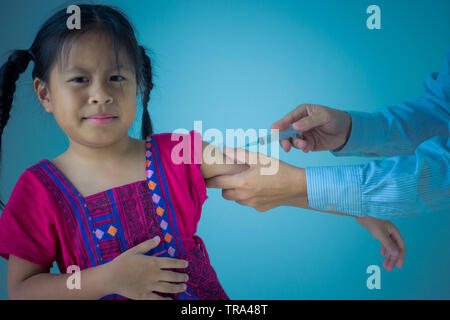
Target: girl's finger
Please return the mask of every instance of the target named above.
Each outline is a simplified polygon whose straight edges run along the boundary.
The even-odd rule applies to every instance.
[[[153,292],[148,292],[145,297],[141,298],[144,300],[173,300],[172,298],[168,297],[164,297],[157,294]]]

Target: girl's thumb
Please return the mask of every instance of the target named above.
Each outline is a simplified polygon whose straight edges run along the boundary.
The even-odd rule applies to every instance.
[[[145,241],[134,247],[134,249],[135,253],[142,254],[144,254],[154,248],[157,247],[160,242],[160,238],[161,237],[157,236],[153,238]]]

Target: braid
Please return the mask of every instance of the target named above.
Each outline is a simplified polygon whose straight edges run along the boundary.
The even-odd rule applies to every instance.
[[[31,54],[26,50],[15,50],[9,57],[0,69],[0,156],[1,158],[2,135],[5,127],[9,119],[13,100],[14,93],[16,89],[16,84],[15,84],[19,77],[19,75],[25,71],[31,59]],[[4,204],[0,199],[0,209],[4,208]]]
[[[153,87],[152,76],[152,71],[151,60],[147,55],[144,47],[140,46],[141,54],[143,63],[142,66],[142,78],[141,76],[142,84],[142,103],[143,107],[142,126],[141,134],[142,140],[153,133],[152,125],[149,113],[147,106],[150,98],[150,93]]]

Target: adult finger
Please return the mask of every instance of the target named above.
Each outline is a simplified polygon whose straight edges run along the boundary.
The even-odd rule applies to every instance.
[[[400,251],[397,245],[391,238],[389,233],[385,232],[383,232],[380,236],[380,241],[385,248],[386,248],[387,254],[395,257],[399,256]]]
[[[381,245],[380,255],[381,254],[384,258],[386,255],[386,249],[380,241]]]
[[[244,149],[240,148],[235,149],[233,148],[225,147],[224,150],[226,156],[233,160],[243,164],[254,165],[258,163],[258,158],[263,157],[263,155]]]
[[[206,182],[206,187],[211,188],[226,189],[230,189],[239,187],[241,184],[241,176],[238,174],[234,174],[232,175],[222,175],[213,177],[205,180]]]
[[[280,144],[282,148],[283,148],[285,152],[289,152],[292,146],[292,144],[290,140],[291,139],[282,139],[284,140],[280,140]]]
[[[388,266],[387,265],[389,271],[392,271],[393,270],[398,257],[399,256],[394,256],[390,255],[389,257],[390,257],[389,261]]]
[[[403,265],[406,253],[406,247],[405,242],[398,229],[394,226],[394,227],[391,231],[391,238],[395,241],[397,245],[400,249],[399,259],[398,259],[396,264],[397,266],[397,268],[401,269],[402,265]]]
[[[302,104],[292,111],[286,115],[286,116],[272,124],[271,129],[278,129],[282,131],[289,129],[290,125],[307,115],[307,111],[306,104]]]
[[[390,268],[391,262],[391,257],[392,259],[391,255],[387,255],[387,256],[384,261],[383,263],[383,267],[388,271],[392,271],[392,268]]]
[[[223,189],[222,192],[222,197],[227,200],[238,201],[242,201],[247,199],[246,195],[244,194],[240,191],[236,189]]]
[[[326,114],[317,110],[318,111],[314,112],[307,116],[302,118],[299,120],[293,123],[292,126],[295,130],[305,132],[321,125],[325,123],[326,119]]]
[[[308,146],[308,142],[302,139],[298,138],[294,140],[294,144],[293,144],[295,148],[300,149],[304,151],[305,151],[307,146]]]

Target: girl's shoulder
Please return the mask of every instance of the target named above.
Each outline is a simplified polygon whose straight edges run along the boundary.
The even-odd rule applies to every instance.
[[[38,191],[43,185],[41,178],[42,174],[41,175],[42,167],[48,163],[49,159],[43,159],[38,162],[26,168],[23,172],[19,177],[15,187],[28,188],[34,188]]]
[[[156,142],[156,146],[159,153],[161,153],[164,158],[170,157],[172,164],[177,165],[183,164],[186,165],[193,165],[200,166],[202,158],[203,143],[201,133],[193,130],[188,133],[179,133],[175,132],[169,133],[160,133],[151,135],[150,144],[152,141]]]
[[[40,214],[40,211],[57,208],[57,201],[49,188],[49,184],[45,182],[49,180],[48,167],[49,159],[43,159],[38,162],[25,169],[19,177],[11,192],[10,196],[3,211],[3,215],[6,211],[11,211],[15,214],[22,214],[27,211]]]
[[[4,258],[8,259],[11,254],[41,266],[50,268],[55,257],[56,239],[54,224],[56,212],[59,212],[57,202],[40,178],[40,169],[47,159],[43,159],[25,170],[20,176],[12,191],[8,201],[3,211],[0,216],[0,256]]]

